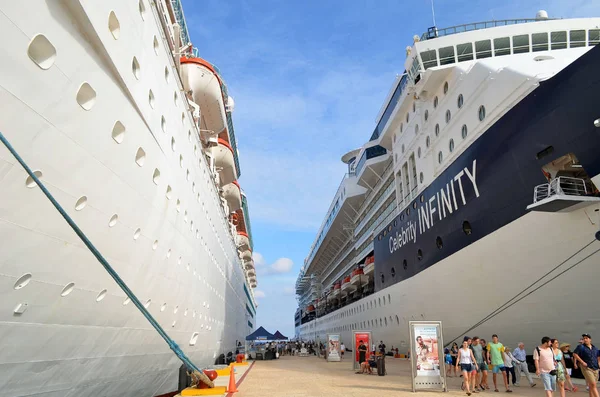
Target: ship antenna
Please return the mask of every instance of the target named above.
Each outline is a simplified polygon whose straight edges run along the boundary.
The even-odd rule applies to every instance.
[[[431,8],[432,12],[433,26],[435,27],[436,25],[435,18],[434,1],[435,0],[431,0]]]

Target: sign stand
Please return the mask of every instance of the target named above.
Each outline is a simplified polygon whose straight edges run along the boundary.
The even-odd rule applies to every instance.
[[[412,381],[412,391],[427,389],[441,389],[447,393],[446,371],[443,348],[442,327],[441,321],[409,321],[410,348],[411,367]]]
[[[327,334],[327,344],[325,350],[326,354],[326,358],[328,362],[337,362],[341,361],[340,348],[340,334]]]
[[[372,341],[371,331],[353,331],[353,337],[352,341],[353,351],[353,368],[355,371],[360,370],[359,355],[358,347],[359,347],[361,341],[363,341],[363,344],[367,347],[367,351],[365,357],[367,361],[370,354],[370,345]]]

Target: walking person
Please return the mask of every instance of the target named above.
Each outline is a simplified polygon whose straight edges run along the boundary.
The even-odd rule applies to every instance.
[[[536,386],[528,369],[528,366],[526,360],[526,356],[527,356],[524,344],[523,342],[519,342],[518,347],[511,353],[515,359],[515,365],[514,365],[516,377],[516,381],[515,385],[519,387],[520,380],[523,374],[525,374],[530,386],[532,387]]]
[[[466,389],[467,396],[471,396],[470,385],[470,377],[472,370],[472,366],[477,366],[472,350],[468,348],[468,343],[465,339],[462,346],[458,353],[457,362],[456,368],[460,364],[461,371],[464,379],[463,384]],[[479,393],[475,389],[474,392]]]
[[[488,374],[491,369],[489,360],[487,356],[487,343],[485,339],[481,338],[480,341],[482,347],[484,352],[483,356],[486,370],[484,372],[482,369],[481,375],[480,386],[483,386],[482,389],[484,388],[487,390],[491,389],[490,388],[488,384]]]
[[[541,339],[541,345],[535,349],[533,356],[536,369],[536,375],[538,375],[542,381],[547,397],[552,397],[553,393],[556,389],[556,371],[553,351],[551,347],[551,341],[549,337],[546,336]]]
[[[497,381],[497,375],[500,371],[502,373],[505,389],[506,387],[506,392],[511,393],[512,391],[509,386],[507,380],[507,373],[503,370],[504,366],[504,360],[502,354],[504,352],[504,348],[503,344],[499,342],[497,334],[491,336],[493,341],[487,344],[487,350],[488,360],[493,367],[492,371],[493,375],[493,381],[496,393],[498,392]]]
[[[475,336],[472,341],[471,349],[473,353],[477,367],[478,372],[475,375],[475,383],[481,390],[481,391],[485,390],[485,385],[483,381],[485,377],[485,383],[487,383],[487,365],[484,353],[484,348],[481,343],[479,337]]]
[[[472,365],[470,377],[471,390],[474,392],[479,392],[478,383],[477,384],[478,372],[478,366]],[[469,337],[465,337],[465,339],[467,339],[468,346],[472,351],[473,345],[473,340]]]
[[[446,369],[446,376],[449,377],[450,377],[451,370],[452,366],[452,357],[448,348],[446,348],[444,352],[444,361],[447,368]]]
[[[559,347],[563,354],[563,359],[565,364],[566,370],[570,379],[572,376],[574,366],[573,354],[570,350],[570,343],[561,343]],[[565,390],[570,391],[577,392],[578,388],[570,380],[571,388],[565,386]]]
[[[600,352],[592,343],[590,334],[582,334],[583,343],[577,347],[573,353],[576,365],[580,367],[589,389],[589,397],[600,397],[596,384],[597,384],[599,371],[600,357]]]
[[[504,369],[506,373],[507,378],[509,385],[511,382],[511,374],[512,376],[512,385],[514,386],[516,382],[516,380],[515,371],[513,366],[515,361],[515,359],[511,353],[509,347],[505,347],[505,351],[503,353],[504,365]]]
[[[345,343],[341,343],[340,348],[340,360],[343,360],[345,349],[346,351],[346,348],[344,344]]]
[[[452,357],[452,368],[454,373],[454,377],[458,376],[457,375],[456,371],[457,367],[457,362],[458,350],[459,350],[458,346],[456,342],[454,342],[451,347],[450,353]]]
[[[571,380],[570,376],[567,371],[563,353],[559,348],[559,343],[557,339],[551,339],[551,344],[553,351],[555,362],[557,374],[557,387],[560,393],[561,397],[565,397],[565,382],[568,381],[572,389],[574,388]]]

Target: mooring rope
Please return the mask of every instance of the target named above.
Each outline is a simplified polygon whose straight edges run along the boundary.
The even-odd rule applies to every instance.
[[[6,147],[40,188],[45,195],[87,247],[118,285],[164,340],[179,359],[190,369],[201,372],[198,368],[185,354],[174,340],[168,336],[168,335],[160,325],[142,304],[137,297],[131,290],[78,226],[42,183],[12,146],[0,130],[0,140]]]

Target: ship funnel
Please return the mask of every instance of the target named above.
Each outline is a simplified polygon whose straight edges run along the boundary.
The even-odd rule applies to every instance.
[[[541,10],[537,12],[535,18],[537,20],[546,20],[549,18],[548,15],[547,11],[543,10]]]

